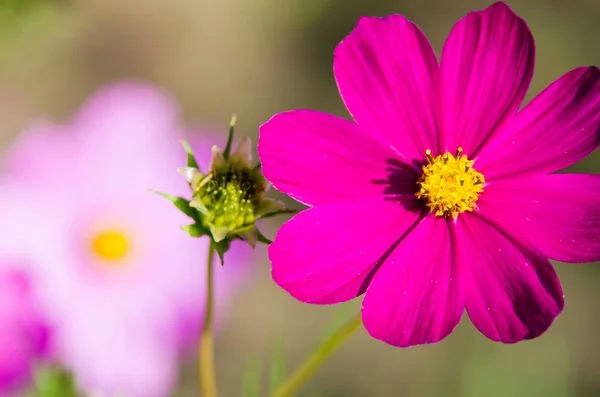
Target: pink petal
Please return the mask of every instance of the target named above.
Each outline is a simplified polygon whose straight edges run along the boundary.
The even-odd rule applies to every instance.
[[[33,367],[38,361],[49,358],[49,349],[50,329],[40,309],[38,293],[31,276],[25,269],[26,265],[17,260],[15,263],[4,256],[0,266],[0,396],[13,396],[22,395],[14,391],[26,385],[31,377]]]
[[[64,127],[55,125],[49,122],[39,122],[32,125],[20,134],[7,152],[3,160],[3,169],[6,175],[17,178],[30,183],[51,185],[56,184],[55,180],[76,174],[80,169],[72,166],[71,158],[77,147],[73,139],[68,135],[64,133]]]
[[[502,123],[512,118],[519,108],[529,86],[534,71],[535,47],[532,35],[525,22],[520,18],[504,3],[496,3],[485,10],[470,13],[455,25],[443,49],[441,64],[441,74],[443,102],[442,148],[454,152],[458,147],[462,147],[467,155],[474,156],[486,141]]]
[[[457,219],[458,254],[468,282],[466,302],[467,311],[475,327],[492,340],[512,343],[537,337],[547,330],[564,306],[563,293],[557,276],[550,262],[539,252],[532,249],[529,244],[517,241],[480,218],[470,214],[463,214]]]
[[[520,234],[528,237],[548,258],[568,262],[591,262],[600,260],[600,175],[552,174],[550,175],[536,175],[526,178],[510,179],[490,184],[478,202],[482,216],[513,234]]]
[[[373,269],[379,266],[387,251],[403,237],[421,218],[422,214],[404,210],[401,206],[414,204],[414,196],[399,197],[401,202],[387,200],[382,197],[372,197],[336,204],[322,205],[303,211],[282,226],[269,248],[269,254],[272,264],[272,273],[274,281],[298,300],[305,302],[321,304],[331,304],[349,300],[362,294],[370,281]]]
[[[364,324],[371,336],[395,346],[406,347],[421,344],[437,342],[449,335],[459,322],[464,310],[464,291],[453,248],[455,238],[451,223],[442,218],[428,216],[409,234],[391,254],[376,274],[364,297],[362,313]]]
[[[164,186],[157,186],[156,180],[171,180],[175,174],[172,168],[163,168],[162,164],[177,164],[178,158],[185,162],[185,155],[179,142],[185,129],[179,122],[178,107],[170,97],[150,85],[137,82],[120,82],[102,88],[92,95],[75,115],[72,122],[63,126],[36,123],[21,134],[6,159],[6,165],[9,175],[47,186],[66,184],[72,195],[78,197],[82,194],[98,195],[98,191],[93,191],[89,185],[103,186],[102,193],[109,197],[151,188],[166,191]],[[185,188],[185,181],[180,184]],[[64,182],[70,178],[70,183]]]
[[[600,143],[600,70],[594,67],[574,69],[554,82],[530,102],[517,116],[512,123],[507,124],[491,143],[482,151],[477,163],[477,169],[483,172],[487,180],[495,179],[523,173],[549,173],[571,165],[592,153]]]
[[[70,154],[73,162],[79,155],[79,161],[84,164],[88,179],[103,187],[104,191],[120,195],[149,188],[164,191],[165,186],[157,186],[156,179],[173,178],[173,169],[163,169],[162,164],[174,164],[179,158],[185,158],[179,141],[185,128],[181,123],[178,105],[169,95],[148,84],[133,81],[118,83],[104,87],[93,94],[79,110],[69,128],[72,133],[72,138],[78,141],[78,153]],[[128,178],[123,178],[122,173],[128,174]],[[107,167],[106,162],[110,162],[113,166]]]
[[[338,45],[334,54],[334,73],[342,97],[347,107],[358,124],[370,130],[384,141],[389,142],[410,159],[423,159],[426,149],[438,150],[436,119],[438,115],[438,91],[439,70],[436,58],[431,45],[418,26],[399,15],[392,15],[384,18],[362,17],[353,32]]]
[[[379,142],[367,135],[356,124],[334,116],[319,112],[302,110],[278,114],[261,126],[258,147],[264,175],[279,190],[306,204],[316,205],[387,193],[414,193],[417,187],[416,182],[419,176],[417,169],[400,161],[402,156],[388,145]]]

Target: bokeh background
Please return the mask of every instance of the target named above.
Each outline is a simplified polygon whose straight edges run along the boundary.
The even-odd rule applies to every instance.
[[[336,44],[352,30],[359,16],[402,13],[419,24],[439,53],[452,24],[470,10],[486,8],[491,2],[482,0],[154,0],[40,0],[18,1],[0,0],[0,143],[3,150],[32,118],[41,115],[65,122],[84,99],[103,84],[126,78],[144,79],[169,91],[180,100],[188,124],[226,125],[232,113],[238,114],[238,130],[256,137],[258,126],[276,112],[299,108],[311,108],[346,116],[332,75],[332,53]],[[466,315],[457,330],[442,343],[403,350],[389,347],[360,333],[338,352],[306,387],[304,396],[359,397],[397,396],[406,397],[600,397],[600,287],[600,267],[596,264],[571,265],[556,263],[566,296],[566,309],[543,337],[511,346],[488,341],[473,328]],[[338,307],[322,307],[299,304],[271,281],[265,246],[260,247],[263,260],[257,266],[258,280],[238,298],[217,344],[217,368],[222,397],[240,395],[243,369],[249,357],[262,357],[265,362],[273,345],[284,336],[288,366],[295,366],[313,349]],[[536,72],[529,98],[562,74],[579,65],[600,64],[600,3],[596,0],[512,0],[508,4],[529,23],[537,41]],[[181,372],[181,386],[175,396],[196,396],[193,360]],[[579,172],[599,172],[600,166],[598,152],[573,168]],[[345,311],[359,310],[359,301],[346,304]],[[270,225],[271,237],[278,225]]]

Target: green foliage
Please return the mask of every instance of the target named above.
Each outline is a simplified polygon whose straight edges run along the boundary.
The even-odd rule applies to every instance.
[[[187,154],[187,167],[191,167],[194,168],[199,169],[199,167],[192,149],[188,142],[184,140],[181,141],[181,142]]]
[[[242,392],[242,397],[260,397],[261,383],[261,359],[254,357],[248,359],[246,365],[244,373]]]
[[[44,3],[52,3],[52,1],[44,0],[0,0],[0,12],[5,13],[9,13],[14,15],[18,15],[28,11],[37,6]]]
[[[195,220],[200,220],[199,216],[198,211],[191,207],[188,200],[182,197],[178,197],[169,195],[169,194],[157,191],[153,191],[156,193],[170,201],[182,212],[191,218]]]
[[[180,228],[187,233],[192,237],[197,238],[207,235],[208,233],[207,229],[202,226],[202,225],[195,223],[196,224],[192,224],[181,226]]]
[[[275,211],[264,214],[261,218],[262,219],[264,219],[280,215],[292,214],[296,214],[300,211],[292,209],[287,209],[286,207],[286,209]]]
[[[75,384],[74,377],[70,374],[57,367],[41,367],[35,372],[34,379],[34,388],[28,395],[28,397],[78,397]]]
[[[269,379],[269,384],[271,393],[274,393],[278,387],[282,385],[286,378],[287,374],[286,362],[285,357],[285,348],[284,339],[285,338],[281,337],[279,342],[274,346],[272,350],[270,362]]]
[[[349,302],[338,306],[340,307],[336,310],[321,337],[319,340],[318,347],[320,347],[328,343],[333,336],[348,322],[348,318],[352,317],[358,310],[355,302]]]
[[[237,122],[237,116],[233,115],[230,121],[229,127],[229,131],[227,143],[225,149],[223,153],[223,159],[228,160],[230,156],[232,147],[235,128],[235,126]]]
[[[271,349],[269,364],[268,382],[270,393],[273,394],[283,383],[287,376],[286,362],[283,336],[278,341]],[[242,397],[260,397],[261,393],[262,377],[262,364],[259,358],[253,357],[248,359],[246,365],[244,373],[242,393]]]
[[[219,257],[221,265],[224,266],[224,254],[229,250],[231,242],[231,240],[227,239],[216,242],[213,241],[213,245]]]

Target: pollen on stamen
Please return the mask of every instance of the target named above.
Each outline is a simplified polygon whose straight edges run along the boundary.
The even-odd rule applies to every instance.
[[[416,194],[417,198],[424,200],[429,210],[439,217],[449,217],[456,218],[461,212],[470,211],[476,208],[476,204],[485,182],[484,176],[473,168],[474,161],[468,159],[466,155],[462,154],[463,149],[459,147],[454,155],[449,152],[433,157],[430,150],[426,150],[427,164],[422,167],[423,173],[417,183],[420,189]]]

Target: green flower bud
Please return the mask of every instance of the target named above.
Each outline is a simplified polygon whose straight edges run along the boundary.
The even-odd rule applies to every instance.
[[[188,154],[188,166],[178,170],[188,182],[192,191],[192,200],[161,194],[171,201],[183,212],[194,220],[193,224],[181,228],[194,237],[210,234],[221,257],[233,239],[243,239],[255,248],[257,241],[267,243],[271,242],[259,232],[255,224],[258,219],[280,213],[290,213],[283,203],[264,196],[271,184],[262,175],[260,164],[252,165],[252,143],[249,137],[245,136],[239,139],[236,144],[232,146],[235,117],[230,125],[230,133],[227,145],[224,151],[216,146],[212,147],[212,157],[208,172],[203,173],[199,168],[189,145],[184,142],[184,146]]]
[[[195,168],[185,168],[180,170],[190,184],[193,194],[190,206],[197,209],[203,216],[202,221],[203,226],[209,230],[215,242],[219,242],[234,233],[254,246],[257,240],[257,233],[255,222],[266,214],[285,210],[285,204],[263,196],[269,185],[263,176],[260,167],[252,167],[251,162],[251,140],[247,137],[242,137],[236,145],[227,160],[219,148],[214,145],[210,171],[205,175]]]

